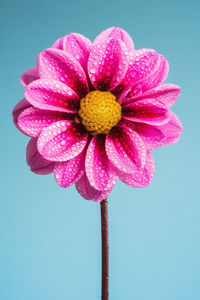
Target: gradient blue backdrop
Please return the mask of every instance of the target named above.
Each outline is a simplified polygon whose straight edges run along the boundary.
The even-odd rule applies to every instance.
[[[59,37],[72,32],[79,32],[93,40],[100,31],[113,25],[122,27],[133,37],[136,48],[154,48],[166,56],[170,64],[170,72],[167,81],[182,86],[182,94],[173,109],[183,122],[184,130],[181,140],[178,144],[161,148],[153,152],[156,164],[155,178],[149,187],[142,189],[135,189],[118,182],[109,198],[110,262],[110,300],[200,300],[200,208],[199,185],[199,116],[200,110],[199,87],[200,52],[199,31],[200,26],[199,15],[200,6],[198,1],[144,1],[118,0],[86,1],[38,1],[2,1],[1,5],[0,29],[1,33],[1,128],[1,142],[0,257],[0,300],[67,300],[100,300],[101,257],[99,204],[82,199],[73,187],[64,190],[57,186],[52,175],[48,176],[39,176],[30,172],[25,161],[25,149],[28,139],[15,129],[12,123],[11,112],[15,104],[23,98],[24,89],[19,82],[19,76],[26,70],[35,65],[37,54],[42,50],[50,46]]]

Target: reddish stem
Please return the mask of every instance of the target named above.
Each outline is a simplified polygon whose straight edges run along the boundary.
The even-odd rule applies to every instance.
[[[108,203],[107,199],[105,199],[100,202],[101,208],[101,226],[102,246],[102,298],[100,299],[104,300],[108,300],[109,296],[109,249],[108,230]]]

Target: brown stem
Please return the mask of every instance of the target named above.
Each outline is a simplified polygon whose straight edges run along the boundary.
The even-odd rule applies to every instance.
[[[102,298],[100,299],[104,300],[108,300],[109,296],[109,249],[108,230],[108,203],[107,199],[105,199],[100,202],[101,208],[101,226],[102,246]]]

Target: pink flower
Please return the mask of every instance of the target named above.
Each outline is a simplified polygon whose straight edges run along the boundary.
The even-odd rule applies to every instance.
[[[28,136],[32,137],[27,147],[27,163],[33,172],[44,175],[53,172],[57,183],[63,188],[75,184],[78,191],[85,199],[100,201],[108,196],[113,188],[118,178],[127,184],[136,187],[144,187],[152,181],[155,166],[151,150],[163,145],[173,144],[178,141],[182,130],[181,123],[175,114],[169,110],[179,96],[180,88],[173,84],[162,84],[167,76],[169,67],[166,59],[154,50],[148,49],[134,50],[134,45],[132,39],[123,29],[112,27],[99,34],[93,43],[85,37],[76,33],[70,34],[56,41],[52,47],[41,52],[37,59],[37,66],[25,72],[21,77],[21,82],[26,88],[24,99],[17,104],[13,111],[14,122],[18,129]]]

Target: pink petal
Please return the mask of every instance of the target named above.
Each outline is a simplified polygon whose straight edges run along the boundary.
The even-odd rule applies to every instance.
[[[164,139],[163,144],[166,145],[170,145],[176,143],[179,139],[183,129],[181,122],[177,116],[172,112],[170,110],[169,117],[170,115],[170,119],[168,123],[164,125],[160,126],[158,126],[158,128],[162,133],[164,135]]]
[[[40,133],[42,129],[47,127],[51,124],[60,120],[65,119],[65,113],[50,111],[45,111],[34,107],[30,107],[26,109],[19,115],[18,122],[18,124],[22,131],[26,133],[28,135],[33,137],[37,137]]]
[[[128,174],[123,172],[119,170],[117,170],[117,173],[119,177],[119,179],[128,185],[135,187],[144,187],[150,184],[153,178],[155,169],[155,166],[153,157],[150,151],[147,151],[147,158],[145,167],[139,170],[132,174]]]
[[[122,112],[123,118],[135,122],[146,123],[152,125],[161,125],[167,123],[169,120],[168,110],[163,104],[159,102],[154,99],[143,99],[123,106]]]
[[[134,101],[144,99],[148,99],[148,98],[157,100],[159,102],[165,106],[165,107],[170,108],[176,101],[180,93],[180,87],[176,85],[172,84],[165,84],[160,86],[159,86],[146,92],[140,97],[135,96],[137,97],[132,98],[133,100]]]
[[[109,190],[104,191],[100,191],[93,188],[90,184],[88,179],[87,178],[86,174],[85,174],[75,183],[76,187],[76,188],[80,195],[87,200],[90,200],[94,201],[99,202],[106,198],[111,192],[113,187]]]
[[[50,48],[45,50],[40,53],[37,60],[38,70],[39,73],[42,78],[53,79],[63,82],[76,92],[81,97],[85,95],[88,91],[88,87],[87,78],[81,66],[75,58],[70,54],[58,49]]]
[[[13,117],[13,121],[15,125],[17,128],[18,129],[24,133],[18,125],[18,118],[22,111],[31,106],[29,102],[25,99],[22,99],[21,101],[17,103],[12,112]]]
[[[143,79],[132,87],[133,94],[136,89],[136,95],[137,93],[138,85],[141,86],[142,86],[142,92],[152,89],[163,83],[167,77],[169,69],[169,65],[167,60],[166,60],[164,56],[160,55],[159,54],[158,61],[156,68],[154,70],[147,78]]]
[[[53,45],[52,44],[52,48],[54,48],[58,49],[63,50],[63,43],[64,37],[57,39]]]
[[[20,77],[20,81],[22,85],[26,87],[28,84],[35,80],[39,79],[39,75],[37,69],[37,67],[34,67],[30,69],[23,73],[24,74]]]
[[[27,164],[30,166],[31,171],[37,174],[41,175],[45,175],[49,174],[53,172],[54,166],[55,163],[47,160],[42,157],[39,153],[37,149],[37,138],[31,138],[27,146],[26,155]]]
[[[125,77],[121,84],[126,88],[127,87],[132,86],[139,81],[149,76],[155,69],[157,65],[158,61],[159,55],[155,50],[151,49],[142,49],[138,50],[135,50],[135,56],[131,58],[127,72]]]
[[[131,129],[125,126],[115,126],[106,137],[106,142],[105,146],[108,157],[112,163],[115,167],[124,171],[124,172],[131,173],[135,172],[139,167],[144,167],[146,160],[146,151],[144,143],[138,134]]]
[[[85,72],[86,74],[87,72],[87,65],[89,54],[92,48],[92,42],[87,38],[80,34],[76,33],[73,33],[66,35],[63,42],[63,50],[71,54],[80,64]]]
[[[149,49],[141,49],[135,51],[135,56],[131,58],[127,72],[123,80],[118,88],[123,89],[132,87],[129,93],[129,97],[139,96],[146,91],[151,89],[159,85],[166,79],[168,72],[169,67],[166,59],[162,55],[158,54],[155,50]]]
[[[124,76],[127,70],[128,64],[129,59],[127,50],[123,42],[119,39],[109,38],[110,39],[97,42],[94,44],[89,56],[88,65],[88,71],[90,79],[95,88],[101,90],[110,90],[116,87],[120,83]]]
[[[79,108],[80,102],[78,95],[69,87],[63,83],[52,79],[42,79],[35,81],[27,86],[25,93],[26,98],[32,105],[41,109],[48,110],[64,112],[72,113],[77,112],[78,108]]]
[[[65,161],[69,160],[73,158],[82,152],[87,142],[88,135],[82,125],[76,124],[74,121],[64,120],[52,124],[48,127],[43,129],[38,139],[38,150],[43,157],[49,160],[54,161]]]
[[[163,145],[164,141],[164,135],[160,129],[158,127],[143,123],[134,123],[123,119],[120,121],[120,125],[123,124],[137,132],[144,142],[147,149],[155,149]]]
[[[118,27],[111,27],[101,32],[96,38],[94,42],[94,44],[97,43],[99,43],[106,40],[110,38],[119,39],[124,42],[126,47],[129,52],[134,52],[134,44],[132,39],[128,33],[124,30]]]
[[[115,184],[117,180],[117,176],[115,174],[114,176],[113,168],[107,156],[105,149],[105,137],[104,137],[100,135],[94,137],[91,141],[87,150],[85,165],[86,173],[90,183],[95,189],[100,190],[110,190],[111,187]]]
[[[85,165],[84,167],[85,159],[85,151],[82,151],[81,153],[72,159],[69,160],[64,162],[60,162],[56,163],[54,170],[54,173],[55,179],[58,185],[60,185],[62,187],[67,187],[73,184],[80,179],[80,177],[84,174],[85,170]]]

